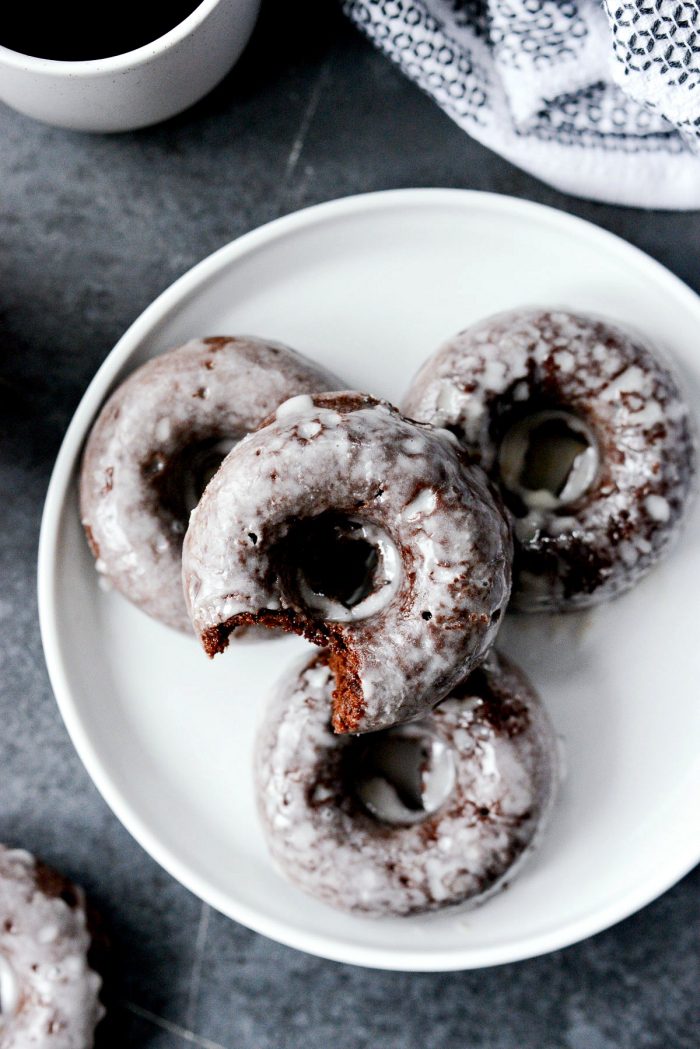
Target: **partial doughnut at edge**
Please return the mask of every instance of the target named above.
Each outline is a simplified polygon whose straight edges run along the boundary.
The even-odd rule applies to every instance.
[[[31,1045],[48,1049],[88,1049],[92,1046],[95,1027],[105,1013],[99,999],[102,978],[91,968],[88,958],[92,940],[82,890],[23,850],[0,846],[0,1042],[4,1049],[28,1049]]]

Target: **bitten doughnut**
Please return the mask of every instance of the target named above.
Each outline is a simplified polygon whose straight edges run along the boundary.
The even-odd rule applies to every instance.
[[[157,620],[176,628],[191,631],[182,596],[181,547],[189,515],[206,484],[232,446],[283,401],[296,394],[337,388],[340,380],[284,345],[252,337],[215,337],[193,340],[145,363],[124,381],[106,402],[89,436],[84,454],[80,484],[81,517],[99,571],[127,598]]]
[[[82,890],[23,850],[0,846],[0,1046],[4,1049],[87,1049],[93,1045],[94,1030],[104,1011],[98,999],[102,979],[90,967],[87,957],[91,942]]]
[[[258,805],[270,852],[288,878],[298,887],[338,909],[370,915],[408,915],[467,902],[479,903],[513,877],[546,825],[558,783],[557,747],[551,724],[529,682],[517,668],[493,650],[481,667],[460,683],[430,715],[417,722],[358,737],[334,736],[327,714],[333,677],[321,654],[284,688],[267,710],[256,750],[256,791]]]
[[[401,408],[411,417],[449,428],[498,486],[512,516],[515,540],[513,605],[523,611],[581,609],[619,595],[636,583],[659,559],[677,533],[693,484],[695,469],[694,430],[687,405],[671,370],[642,338],[606,320],[558,310],[521,309],[490,317],[450,339],[419,371]]]
[[[183,577],[186,600],[196,632],[210,656],[224,649],[232,629],[253,623],[288,629],[331,649],[330,666],[337,677],[332,720],[337,732],[364,732],[420,716],[442,698],[484,655],[494,639],[510,590],[511,541],[507,523],[479,468],[471,467],[452,435],[404,419],[394,407],[362,394],[342,393],[295,397],[279,407],[274,418],[237,445],[210,484],[191,519],[183,548]]]

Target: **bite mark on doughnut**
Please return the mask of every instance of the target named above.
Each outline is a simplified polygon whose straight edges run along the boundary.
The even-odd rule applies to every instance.
[[[327,650],[318,657],[321,661],[328,664],[335,678],[335,687],[332,697],[332,725],[335,733],[342,734],[357,732],[366,708],[359,672],[359,662],[357,656],[348,644],[342,628],[337,624],[309,619],[290,609],[275,611],[264,609],[255,614],[240,613],[223,622],[206,629],[201,635],[202,646],[210,659],[227,649],[230,636],[235,630],[254,626],[281,630],[303,636],[306,640]]]

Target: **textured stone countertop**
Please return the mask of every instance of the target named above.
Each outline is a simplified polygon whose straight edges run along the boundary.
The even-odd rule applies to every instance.
[[[210,910],[157,866],[128,835],[97,793],[68,740],[51,692],[39,638],[35,592],[36,549],[44,494],[62,435],[88,382],[123,330],[157,294],[194,263],[241,233],[301,206],[348,194],[401,186],[469,187],[522,196],[578,214],[632,241],[700,291],[700,216],[625,210],[573,200],[549,189],[470,140],[347,24],[329,0],[296,5],[269,1],[252,42],[237,68],[211,96],[179,118],[150,130],[119,136],[86,136],[43,127],[0,106],[0,620],[0,839],[34,851],[83,883],[108,921],[115,947],[115,1007],[100,1044],[135,1049],[361,1049],[696,1049],[700,1036],[697,1007],[700,972],[699,869],[637,915],[586,942],[533,961],[477,972],[430,975],[373,972],[320,960],[270,942]]]

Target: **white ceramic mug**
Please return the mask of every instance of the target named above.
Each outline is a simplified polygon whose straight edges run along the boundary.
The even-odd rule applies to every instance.
[[[113,132],[130,130],[156,123],[175,115],[197,101],[215,86],[234,65],[250,36],[259,10],[260,0],[203,0],[185,19],[159,38],[134,50],[113,57],[84,61],[57,61],[29,56],[0,46],[0,99],[22,113],[51,124],[80,131]]]

